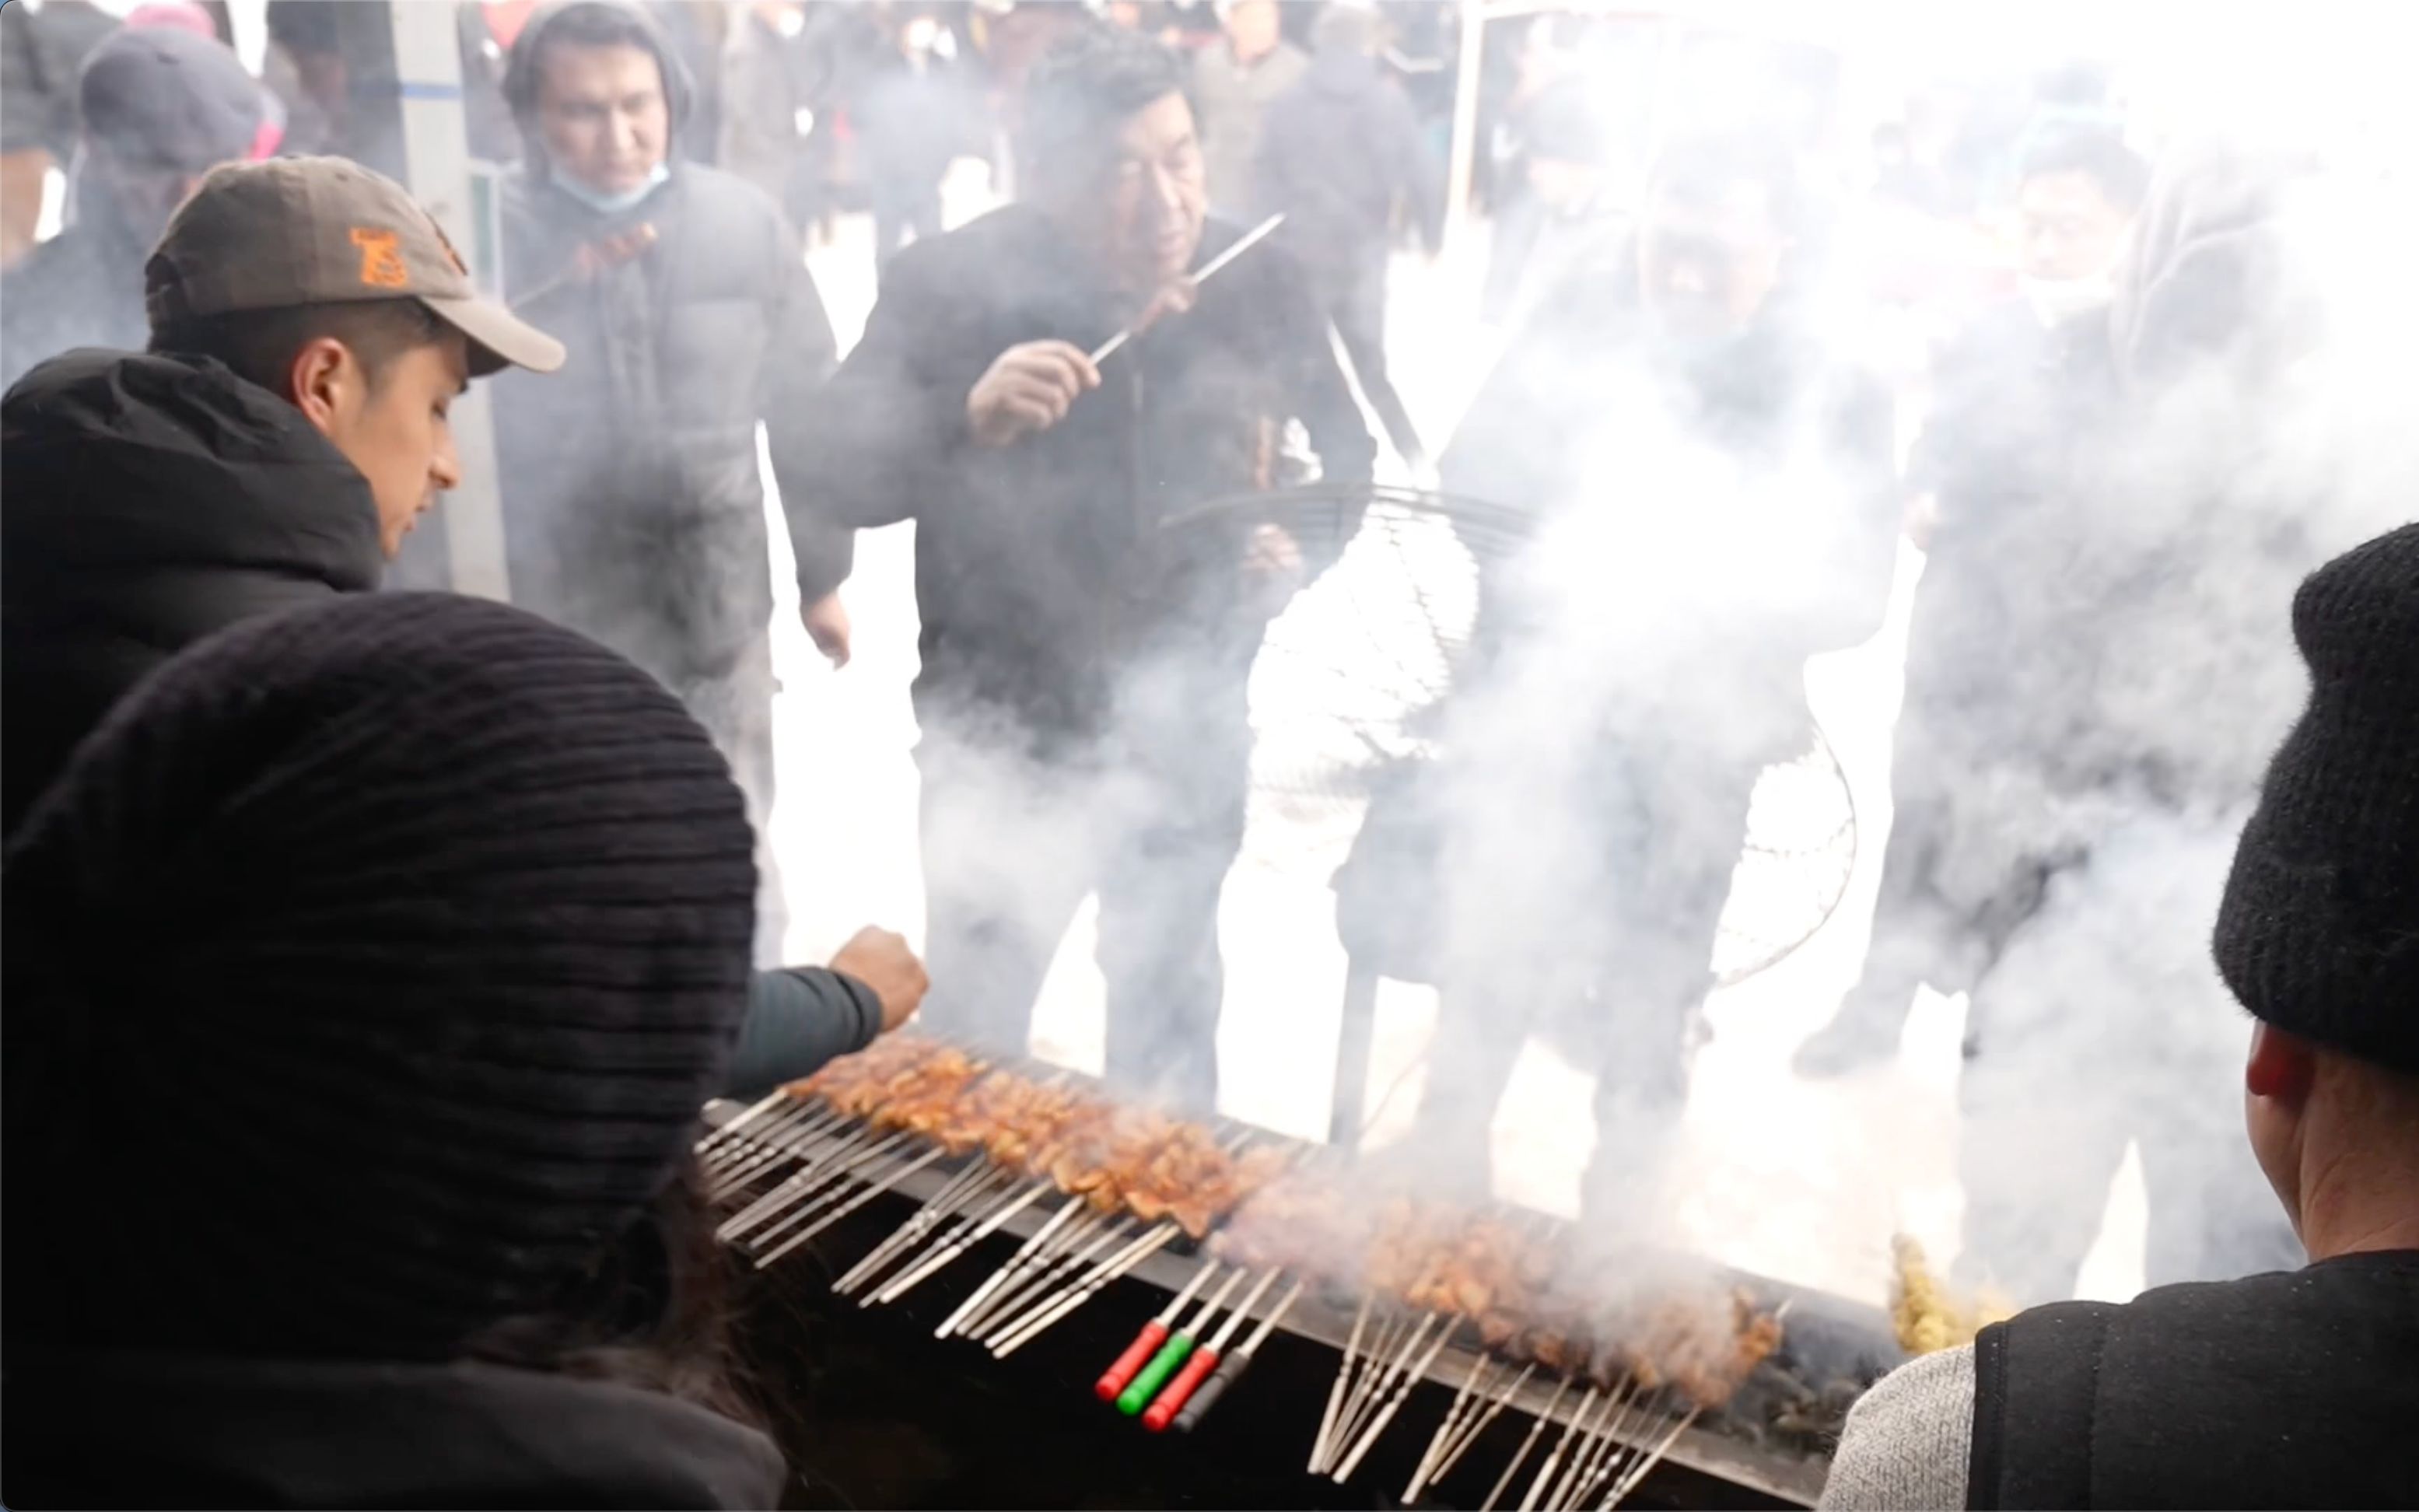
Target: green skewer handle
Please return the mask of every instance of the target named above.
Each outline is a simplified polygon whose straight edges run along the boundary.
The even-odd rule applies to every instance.
[[[1186,1332],[1174,1335],[1118,1397],[1117,1404],[1121,1413],[1128,1416],[1138,1416],[1191,1354],[1195,1345],[1194,1336]]]

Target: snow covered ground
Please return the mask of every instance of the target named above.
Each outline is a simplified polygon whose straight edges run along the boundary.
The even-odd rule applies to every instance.
[[[1908,604],[1921,559],[1904,550],[1887,625],[1871,643],[1809,663],[1810,696],[1853,790],[1861,830],[1847,896],[1818,934],[1779,964],[1715,995],[1706,1011],[1710,1037],[1695,1058],[1687,1108],[1682,1242],[1731,1265],[1845,1295],[1881,1301],[1887,1281],[1889,1235],[1911,1231],[1944,1267],[1955,1255],[1959,1223],[1955,1102],[1964,1002],[1927,995],[1910,1018],[1896,1064],[1842,1083],[1810,1084],[1792,1074],[1790,1054],[1830,1016],[1865,951],[1888,814],[1887,757],[1900,696]],[[917,667],[912,524],[863,534],[845,600],[855,623],[855,660],[836,673],[814,656],[796,622],[788,564],[776,561],[776,584],[792,594],[776,623],[780,793],[773,827],[792,909],[789,959],[822,960],[860,923],[883,922],[920,940],[923,904],[916,840],[915,727],[906,692]],[[1225,1113],[1312,1139],[1326,1131],[1344,970],[1324,870],[1256,820],[1221,905],[1228,985],[1219,1042]],[[1442,440],[1486,370],[1496,342],[1475,318],[1484,231],[1431,267],[1406,257],[1395,274],[1390,320],[1395,378],[1424,435]],[[1497,1183],[1502,1195],[1551,1211],[1575,1211],[1579,1174],[1595,1139],[1589,1072],[1531,1041],[1493,1129]],[[1097,1070],[1102,1057],[1102,1002],[1087,904],[1064,939],[1035,1021],[1034,1050],[1058,1063]],[[1370,1088],[1373,1147],[1400,1134],[1413,1103],[1435,1015],[1431,992],[1391,981],[1382,988]],[[2102,1237],[2084,1271],[2083,1295],[2124,1299],[2141,1287],[2144,1212],[2139,1160],[2131,1154],[2113,1184]],[[855,217],[809,258],[845,349],[855,338],[874,294],[869,222]],[[978,190],[951,193],[953,220],[979,210]]]

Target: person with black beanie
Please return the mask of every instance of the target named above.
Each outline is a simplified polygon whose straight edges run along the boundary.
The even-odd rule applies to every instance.
[[[709,737],[657,682],[593,641],[508,607],[444,594],[361,595],[246,624],[182,653],[110,715],[6,854],[5,1184],[8,1505],[773,1505],[784,1473],[778,1451],[748,1421],[723,1363],[714,1300],[717,1258],[686,1173],[701,1103],[718,1087],[747,1002],[756,867],[743,797]]]
[[[1822,1503],[1823,1507],[2419,1506],[2419,1463],[2409,1436],[2419,1416],[2419,523],[2369,541],[2312,575],[2295,596],[2292,625],[2313,686],[2305,711],[2269,767],[2258,805],[2241,838],[2215,926],[2215,960],[2229,988],[2256,1019],[2245,1074],[2248,1141],[2309,1256],[2301,1271],[2158,1288],[2123,1305],[2072,1301],[2034,1308],[1982,1331],[1972,1347],[1926,1355],[1881,1381],[1850,1414]]]

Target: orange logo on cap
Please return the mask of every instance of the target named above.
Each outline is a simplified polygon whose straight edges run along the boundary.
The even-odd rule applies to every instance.
[[[391,230],[355,226],[349,232],[351,242],[362,251],[361,280],[365,285],[388,288],[403,288],[410,285],[409,272],[400,252],[397,234]]]

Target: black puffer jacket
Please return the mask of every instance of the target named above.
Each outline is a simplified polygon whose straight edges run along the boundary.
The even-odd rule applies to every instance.
[[[533,140],[523,170],[508,181],[502,204],[506,293],[520,313],[561,338],[571,355],[557,375],[507,372],[496,379],[497,434],[513,597],[516,602],[602,640],[673,686],[726,673],[770,624],[770,569],[754,431],[767,423],[777,480],[792,519],[802,593],[810,603],[846,578],[849,538],[800,513],[815,480],[797,460],[797,433],[836,358],[835,339],[796,239],[771,201],[753,186],[717,170],[674,160],[669,180],[631,210],[602,214],[558,187]],[[564,8],[534,17],[516,42],[506,93],[521,107],[535,95],[530,60]],[[653,227],[654,244],[622,261],[583,253],[640,224]],[[667,47],[658,45],[677,133],[688,109],[687,77]]]
[[[293,407],[210,362],[80,349],[29,372],[0,406],[0,466],[8,484],[0,524],[0,687],[5,687],[5,823],[9,833],[85,734],[139,679],[187,644],[243,619],[375,587],[384,563],[369,484]]]
[[[1040,736],[1097,734],[1121,672],[1171,632],[1211,658],[1247,667],[1272,603],[1242,604],[1243,525],[1228,539],[1169,535],[1161,524],[1198,504],[1272,485],[1283,439],[1296,421],[1329,481],[1367,479],[1376,448],[1333,357],[1323,318],[1299,265],[1273,244],[1253,249],[1202,289],[1198,306],[1140,336],[1102,365],[1102,388],[1080,397],[1058,425],[997,450],[973,444],[964,415],[970,390],[1004,350],[1051,338],[1092,350],[1121,325],[1111,295],[1041,211],[1013,204],[950,234],[909,247],[892,267],[861,341],[808,421],[809,455],[833,519],[855,528],[916,518],[921,669],[915,689],[920,718],[980,708]],[[1237,227],[1212,221],[1199,254],[1205,261],[1240,236]]]

